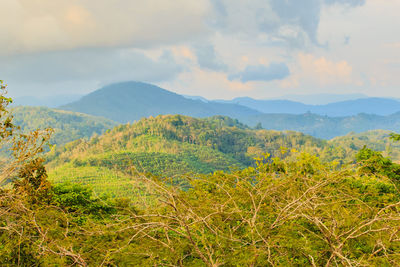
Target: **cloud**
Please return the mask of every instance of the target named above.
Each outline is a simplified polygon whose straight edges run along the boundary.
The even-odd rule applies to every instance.
[[[289,69],[286,64],[282,63],[272,63],[268,66],[264,65],[247,66],[243,71],[233,75],[228,78],[231,80],[235,80],[239,79],[241,81],[245,83],[251,81],[265,81],[282,80],[290,75]]]
[[[209,7],[208,0],[189,1],[185,0],[164,1],[160,0],[133,1],[119,0],[82,0],[78,1],[64,0],[1,0],[0,5],[2,12],[0,19],[0,53],[19,53],[69,49],[89,47],[146,47],[179,42],[205,33],[207,29],[204,25],[204,17]]]
[[[281,87],[287,88],[296,87],[300,85],[305,86],[309,86],[313,88],[317,87],[326,87],[342,85],[354,85],[358,86],[362,85],[360,80],[353,77],[353,68],[346,60],[336,61],[332,61],[324,57],[317,57],[311,54],[300,53],[297,58],[297,62],[291,67],[294,69],[294,73],[291,78],[281,82]]]
[[[172,53],[166,50],[158,58],[153,59],[134,49],[108,49],[85,49],[66,51],[59,51],[43,52],[39,54],[25,54],[8,58],[3,58],[0,67],[0,72],[2,76],[10,85],[14,85],[15,90],[29,90],[30,86],[41,84],[44,88],[39,90],[51,90],[52,85],[64,82],[76,82],[107,83],[128,80],[135,80],[149,82],[158,82],[173,79],[184,69],[181,65],[177,64]]]
[[[305,74],[309,76],[314,76],[315,79],[319,81],[319,83],[324,85],[328,84],[337,83],[348,83],[351,81],[352,69],[348,62],[344,60],[336,62],[331,61],[323,57],[315,57],[309,54],[299,54],[299,62],[301,67]]]
[[[365,4],[365,0],[267,0],[254,0],[250,1],[234,0],[211,0],[216,15],[210,19],[212,25],[222,31],[229,32],[233,34],[240,34],[255,37],[259,35],[266,34],[270,43],[275,43],[280,41],[291,47],[303,48],[309,44],[319,45],[318,38],[318,28],[320,21],[321,11],[324,5],[331,5],[335,4],[347,7],[355,7]]]
[[[212,45],[206,45],[202,46],[196,46],[195,49],[198,63],[200,67],[207,69],[219,71],[227,70],[227,65],[226,65],[220,60],[218,58],[214,48]]]
[[[353,7],[365,5],[366,1],[367,0],[324,0],[325,3],[329,5],[338,4],[345,5]]]

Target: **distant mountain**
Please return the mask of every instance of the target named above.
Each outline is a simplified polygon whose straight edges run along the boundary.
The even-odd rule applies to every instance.
[[[39,97],[33,96],[25,96],[13,98],[13,101],[12,106],[41,106],[53,108],[70,103],[71,102],[76,101],[82,97],[82,95],[72,94],[69,94],[65,95],[56,95]]]
[[[282,96],[274,99],[283,99],[298,102],[300,102],[304,104],[313,105],[325,105],[331,103],[345,101],[358,99],[365,98],[369,98],[367,95],[363,94],[356,93],[354,94],[310,94],[306,95],[298,94],[291,94]]]
[[[324,105],[307,105],[299,102],[295,102],[287,100],[259,100],[246,97],[238,98],[228,101],[223,101],[223,103],[231,103],[240,105],[255,109],[263,113],[274,113],[297,114],[303,114],[309,112],[316,114],[335,117],[356,115],[362,113],[381,115],[389,115],[400,111],[400,101],[386,98],[366,98],[337,102]]]
[[[206,117],[216,115],[222,115],[240,119],[249,116],[261,114],[257,111],[237,104],[211,103],[206,103],[200,100],[193,100],[153,85],[139,82],[124,82],[109,85],[91,93],[83,97],[78,101],[59,107],[62,109],[90,114],[97,116],[101,116],[119,122],[131,122],[140,119],[144,117],[155,116],[162,114],[179,114],[197,117]]]
[[[296,114],[301,114],[305,113],[309,111],[310,106],[302,103],[286,100],[259,100],[248,97],[239,97],[241,98],[236,98],[232,100],[218,100],[215,102],[223,103],[227,103],[236,104],[248,107],[250,107],[263,113]]]
[[[257,123],[261,123],[262,127],[266,129],[283,130],[290,130],[297,131],[320,138],[329,139],[339,136],[345,135],[351,132],[359,133],[361,132],[378,129],[400,132],[400,112],[390,115],[384,116],[362,113],[354,116],[338,117],[331,117],[308,113],[299,115],[289,114],[263,114],[249,117],[241,121],[251,126],[255,126]]]
[[[195,100],[199,100],[206,103],[209,102],[211,101],[201,96],[195,96],[187,95],[183,95],[185,98]]]
[[[14,117],[13,122],[17,125],[21,127],[24,132],[38,129],[42,129],[50,127],[54,129],[54,133],[50,139],[50,143],[60,145],[67,143],[80,138],[89,138],[94,134],[101,134],[105,131],[117,125],[117,123],[110,120],[85,114],[42,107],[25,107],[19,106],[11,109],[11,111]]]

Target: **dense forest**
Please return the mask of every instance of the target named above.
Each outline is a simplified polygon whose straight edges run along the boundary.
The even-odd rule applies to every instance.
[[[36,129],[44,129],[50,127],[54,130],[54,132],[50,140],[51,145],[52,144],[62,145],[80,138],[89,138],[94,134],[101,134],[107,130],[117,125],[117,123],[101,117],[97,117],[81,113],[48,108],[44,107],[37,107],[19,106],[11,109],[14,118],[13,119],[14,124],[20,126],[25,133]]]
[[[28,132],[16,126],[8,107],[11,101],[4,93],[5,87],[1,81],[0,114],[0,148],[11,151],[10,156],[1,158],[0,217],[0,263],[7,266],[291,266],[396,266],[400,260],[400,166],[388,156],[395,157],[400,136],[380,131],[370,132],[363,136],[354,134],[328,141],[294,132],[281,132],[250,128],[236,120],[221,116],[199,119],[178,115],[166,115],[144,119],[137,122],[117,126],[101,135],[78,139],[65,145],[54,146],[46,154],[44,149],[52,134],[52,129],[39,129]],[[93,171],[84,179],[75,179],[73,169],[81,173]],[[90,179],[103,182],[103,190]]]

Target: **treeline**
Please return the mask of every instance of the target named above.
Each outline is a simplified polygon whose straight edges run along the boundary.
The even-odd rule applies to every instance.
[[[50,127],[54,130],[54,132],[50,140],[51,144],[63,145],[74,140],[82,138],[89,138],[94,134],[101,134],[107,130],[117,125],[118,123],[112,121],[101,117],[97,117],[85,114],[42,107],[38,107],[18,106],[11,109],[14,124],[21,127],[24,132],[27,132],[38,129],[44,129]]]

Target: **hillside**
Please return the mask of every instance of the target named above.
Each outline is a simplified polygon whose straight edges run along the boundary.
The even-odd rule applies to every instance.
[[[27,107],[19,106],[13,108],[11,111],[14,117],[14,123],[22,128],[23,131],[26,132],[31,130],[42,129],[50,127],[54,129],[54,133],[49,142],[53,144],[62,145],[77,139],[90,137],[94,134],[101,134],[105,131],[117,125],[118,124],[110,120],[85,114],[42,107]]]
[[[228,171],[234,166],[240,169],[254,164],[254,158],[262,156],[266,151],[274,157],[282,157],[281,147],[292,148],[320,155],[328,159],[341,159],[337,155],[343,156],[344,151],[335,149],[326,141],[318,139],[295,132],[282,132],[250,129],[236,120],[220,116],[203,119],[199,119],[178,115],[162,115],[155,118],[151,117],[132,124],[120,125],[98,137],[94,137],[89,140],[77,140],[66,145],[52,150],[48,155],[48,167],[50,171],[50,177],[54,182],[69,181],[77,181],[91,184],[101,192],[108,191],[113,192],[112,187],[119,192],[122,188],[126,188],[130,181],[128,177],[133,171],[146,172],[162,176],[179,176],[188,173],[208,173],[220,170]]]
[[[364,146],[376,151],[382,152],[383,156],[391,158],[394,162],[400,162],[400,143],[389,138],[392,131],[382,130],[372,130],[360,133],[350,133],[344,136],[336,137],[328,141],[332,146],[336,147],[340,147],[344,149],[349,157],[355,157],[355,153],[364,148]]]
[[[398,161],[400,157],[399,152],[400,144],[394,143],[388,139],[389,131],[373,131],[361,134],[354,133],[328,141],[319,139],[296,132],[251,129],[237,120],[221,116],[199,119],[178,115],[161,115],[144,119],[132,124],[119,125],[100,136],[93,137],[89,140],[80,139],[67,144],[63,147],[58,147],[47,154],[47,164],[51,180],[58,183],[68,181],[92,185],[99,194],[107,192],[113,195],[120,195],[131,196],[131,173],[142,172],[164,177],[175,177],[176,181],[180,181],[181,176],[189,173],[206,174],[219,170],[230,171],[232,167],[240,169],[250,166],[254,166],[254,158],[259,158],[265,153],[269,153],[273,157],[291,157],[292,149],[317,155],[325,162],[336,160],[340,163],[352,162],[357,152],[365,146],[378,150]]]
[[[99,116],[123,123],[130,122],[146,117],[167,114],[178,114],[196,117],[207,117],[215,115],[221,115],[239,118],[259,114],[259,112],[246,107],[234,104],[210,103],[206,103],[200,100],[193,100],[158,87],[153,85],[139,82],[123,82],[106,86],[87,95],[75,102],[59,107],[62,109]]]

